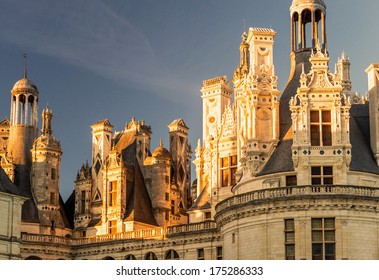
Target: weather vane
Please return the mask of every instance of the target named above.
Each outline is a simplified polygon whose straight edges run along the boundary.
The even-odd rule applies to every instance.
[[[24,61],[24,78],[27,78],[27,55],[26,50],[23,55]]]

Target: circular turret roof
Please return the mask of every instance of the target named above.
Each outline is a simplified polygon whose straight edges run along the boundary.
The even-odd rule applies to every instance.
[[[292,6],[302,4],[319,4],[325,6],[325,4],[323,0],[293,0],[292,5]]]
[[[14,92],[26,91],[30,93],[34,93],[34,94],[38,95],[38,89],[36,85],[30,80],[24,77],[15,83],[12,90],[12,94]]]
[[[159,147],[155,149],[152,155],[153,158],[161,158],[165,160],[170,160],[171,158],[170,152],[165,148],[163,146],[159,146]]]
[[[163,147],[163,143],[162,139],[160,139],[160,143],[159,147],[157,147],[154,151],[152,155],[152,157],[157,159],[157,158],[166,160],[170,160],[171,158],[170,152],[165,148]]]

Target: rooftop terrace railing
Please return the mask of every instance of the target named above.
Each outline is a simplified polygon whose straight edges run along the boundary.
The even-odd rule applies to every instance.
[[[314,196],[337,195],[355,196],[368,197],[379,197],[379,188],[373,187],[354,186],[342,185],[311,185],[307,186],[303,186],[283,187],[259,190],[254,191],[233,196],[222,201],[216,205],[216,213],[219,213],[227,208],[246,203],[256,201],[267,199],[286,198],[296,197],[301,196]]]
[[[25,243],[42,243],[52,245],[63,245],[72,246],[103,243],[107,242],[123,240],[158,239],[164,239],[171,235],[185,233],[198,232],[206,230],[216,229],[218,225],[213,221],[204,221],[206,222],[188,224],[168,227],[158,227],[153,229],[139,230],[132,231],[113,234],[99,235],[75,239],[68,237],[64,237],[56,236],[25,233],[21,233],[21,240]]]

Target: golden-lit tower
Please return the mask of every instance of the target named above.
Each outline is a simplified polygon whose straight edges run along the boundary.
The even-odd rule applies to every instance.
[[[55,233],[55,229],[58,228],[63,229],[65,225],[62,219],[60,211],[59,192],[59,185],[60,165],[62,152],[60,142],[52,135],[52,119],[53,115],[51,110],[47,107],[42,111],[42,124],[41,135],[34,142],[30,151],[32,156],[31,179],[31,189],[33,198],[38,210],[38,214],[40,223],[40,232],[44,234]]]
[[[13,162],[16,166],[15,183],[25,191],[30,194],[30,177],[31,157],[30,150],[38,133],[38,99],[39,93],[35,84],[27,78],[27,73],[26,64],[25,62],[24,77],[16,82],[11,92],[10,128],[8,147],[8,153],[13,157]]]

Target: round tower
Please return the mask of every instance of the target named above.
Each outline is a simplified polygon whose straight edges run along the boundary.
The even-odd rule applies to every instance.
[[[170,194],[170,182],[171,156],[169,151],[163,147],[162,139],[159,147],[155,149],[152,155],[152,167],[151,178],[152,186],[150,190],[150,197],[152,202],[152,206],[154,211],[154,215],[157,222],[160,226],[164,226],[169,225],[170,220],[170,216],[175,213],[175,209],[171,209]]]
[[[34,201],[38,209],[40,222],[42,226],[48,227],[54,231],[56,227],[61,228],[65,227],[59,212],[60,207],[59,198],[59,184],[60,164],[62,152],[60,143],[52,134],[52,112],[47,106],[42,113],[42,135],[35,140],[30,151],[32,156],[31,181],[31,189]]]
[[[22,188],[25,192],[30,193],[30,181],[29,181],[31,161],[30,149],[32,148],[33,142],[37,136],[38,131],[38,99],[39,93],[35,84],[27,78],[27,73],[25,68],[23,78],[16,82],[11,92],[10,128],[8,146],[8,151],[11,156],[16,167],[15,184]]]

